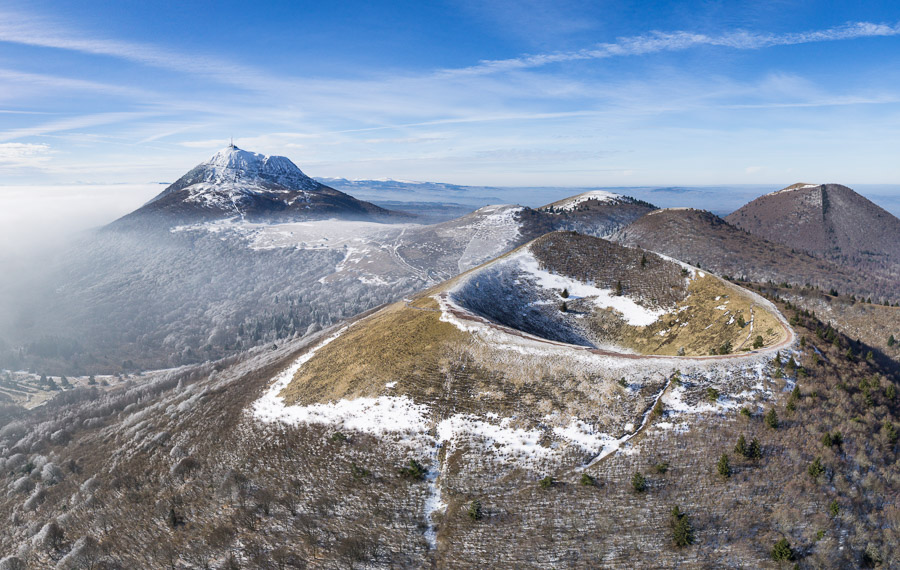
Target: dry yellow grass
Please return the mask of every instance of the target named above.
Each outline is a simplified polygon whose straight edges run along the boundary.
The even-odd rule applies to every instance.
[[[387,382],[397,382],[396,393],[427,390],[429,384],[435,381],[435,373],[444,365],[452,348],[461,344],[468,337],[453,325],[439,320],[440,315],[436,301],[429,297],[422,297],[408,305],[402,302],[391,305],[356,324],[334,341],[322,348],[301,369],[281,394],[287,404],[303,404],[379,395]]]
[[[691,281],[688,297],[677,304],[676,308],[651,325],[644,327],[634,327],[622,325],[618,331],[618,341],[624,346],[642,354],[677,355],[682,348],[685,356],[709,355],[711,350],[719,348],[726,343],[730,343],[733,353],[752,348],[756,336],[763,336],[763,347],[772,346],[784,340],[785,333],[777,317],[766,307],[761,305],[747,292],[720,279],[707,274]],[[739,326],[738,315],[744,319],[746,326]]]

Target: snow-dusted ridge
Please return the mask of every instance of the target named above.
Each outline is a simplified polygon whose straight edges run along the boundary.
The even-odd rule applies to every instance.
[[[264,423],[333,425],[337,429],[371,434],[408,447],[422,457],[431,457],[433,471],[439,470],[437,451],[444,446],[451,452],[459,443],[477,444],[496,460],[528,466],[562,458],[565,447],[541,444],[547,432],[538,428],[525,428],[512,425],[513,419],[496,415],[454,414],[441,420],[429,404],[416,402],[405,395],[383,395],[373,398],[342,399],[335,402],[287,406],[279,395],[300,369],[320,349],[341,336],[350,327],[344,327],[299,357],[273,379],[271,386],[248,410],[253,418]],[[687,417],[704,413],[718,413],[772,394],[766,368],[777,349],[790,351],[790,344],[753,352],[715,357],[641,357],[592,352],[580,347],[545,341],[536,337],[512,335],[482,322],[464,320],[453,314],[456,309],[445,295],[437,298],[441,307],[441,320],[451,323],[500,351],[512,351],[526,358],[567,358],[575,366],[586,366],[619,374],[643,374],[652,371],[667,375],[681,369],[683,378],[707,385],[721,386],[722,380],[736,384],[729,395],[724,393],[718,402],[687,403],[683,386],[669,390],[671,381],[661,388],[655,399],[662,401],[670,414]],[[628,447],[631,439],[649,424],[649,408],[638,426],[626,426],[626,433],[617,437],[601,431],[577,416],[566,420],[551,416],[545,418],[557,440],[569,447],[573,446],[591,455],[589,464]],[[429,504],[435,509],[443,508],[437,487],[437,495]],[[429,474],[433,485],[438,475],[433,472]],[[395,387],[385,386],[387,392]]]
[[[477,335],[493,345],[530,353],[539,347],[545,349],[560,347],[570,352],[569,358],[585,352],[608,357],[607,365],[616,368],[616,360],[670,362],[675,367],[679,363],[729,360],[747,362],[791,348],[796,343],[796,335],[784,317],[773,303],[754,292],[723,281],[726,287],[737,289],[753,298],[754,304],[772,312],[785,331],[785,339],[776,345],[754,350],[723,355],[695,356],[675,356],[651,354],[634,354],[619,347],[605,346],[589,347],[540,337],[493,322],[471,311],[454,300],[453,293],[466,285],[468,281],[475,278],[477,271],[463,276],[446,292],[435,296],[442,311],[441,320],[452,324],[464,332]],[[660,309],[649,309],[633,303],[620,305],[614,304],[607,305],[609,292],[565,277],[548,273],[546,285],[559,290],[569,285],[570,296],[581,296],[576,292],[589,293],[599,291],[599,295],[591,300],[602,308],[610,307],[632,322],[646,322],[650,325],[666,312],[656,314]],[[707,274],[700,269],[666,256],[661,257],[677,263],[687,270],[690,278],[703,277]],[[515,264],[522,252],[527,252],[527,247],[523,247],[500,261],[511,259]],[[544,277],[538,267],[537,279]],[[613,297],[613,303],[623,297]],[[728,308],[721,304],[718,309]]]
[[[590,191],[568,198],[555,202],[549,205],[556,209],[568,211],[572,211],[581,203],[591,200],[601,202],[614,202],[623,199],[623,196],[611,192],[599,190]]]
[[[821,184],[798,183],[776,191],[772,192],[766,195],[776,195],[784,193],[792,192],[796,190],[801,190],[806,189],[817,188],[821,186]]]

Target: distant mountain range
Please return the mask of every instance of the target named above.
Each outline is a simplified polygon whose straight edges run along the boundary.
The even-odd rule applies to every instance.
[[[418,202],[452,202],[478,207],[485,205],[512,202],[533,207],[552,202],[574,195],[592,191],[604,191],[629,196],[651,202],[660,207],[689,207],[708,210],[720,216],[726,216],[753,199],[777,189],[774,185],[758,185],[654,186],[612,186],[608,187],[540,186],[527,187],[497,186],[469,186],[445,183],[384,179],[373,180],[317,177],[320,182],[374,203],[411,201]],[[859,185],[861,193],[873,198],[883,207],[896,216],[900,216],[900,197],[896,193],[896,185]]]
[[[322,183],[349,193],[364,196],[371,200],[413,201],[418,202],[424,201],[453,202],[479,207],[483,205],[503,203],[508,200],[504,195],[506,189],[487,186],[469,186],[435,182],[424,182],[388,179],[356,180],[328,177],[317,177],[316,180]]]

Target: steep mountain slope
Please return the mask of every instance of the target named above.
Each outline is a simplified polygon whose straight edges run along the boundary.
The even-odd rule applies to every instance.
[[[595,190],[572,196],[544,206],[537,210],[549,213],[556,218],[553,225],[555,230],[570,230],[590,235],[603,236],[616,229],[623,227],[641,215],[656,209],[651,203],[606,191]],[[595,225],[598,218],[606,221],[601,229]]]
[[[807,184],[799,183],[756,199],[726,217],[728,222],[750,233],[795,249],[801,249],[843,265],[877,271],[895,279],[900,275],[900,220],[846,186],[834,184]]]
[[[402,214],[389,211],[324,185],[307,176],[288,158],[280,156],[266,156],[240,149],[232,144],[214,155],[211,159],[198,165],[142,207],[113,223],[113,227],[155,222],[172,226],[181,224],[235,218],[252,222],[270,222],[308,220],[334,217],[344,219],[376,219],[404,218]]]
[[[184,195],[200,183],[175,190],[71,247],[56,265],[11,303],[0,336],[0,366],[13,369],[30,368],[53,374],[91,374],[166,367],[224,357],[255,345],[306,333],[435,284],[497,256],[548,231],[571,226],[570,218],[519,206],[489,206],[455,220],[431,225],[341,219],[255,222],[219,209],[209,210],[228,219],[185,223],[179,212],[159,209],[146,213],[158,203]],[[625,202],[582,214],[577,219],[577,226],[601,236],[651,210],[652,206]],[[277,168],[274,175],[253,175],[256,184],[289,184]],[[235,160],[250,153],[232,149]],[[288,196],[292,192],[278,190],[276,196]]]
[[[622,244],[642,247],[707,268],[718,274],[756,281],[771,281],[796,285],[812,284],[826,291],[831,289],[893,301],[900,298],[900,285],[895,281],[839,265],[740,230],[713,214],[705,211],[686,208],[655,210],[617,232],[612,238]]]
[[[861,348],[840,335],[821,343],[812,332],[823,325],[805,317],[796,320],[806,345],[792,345],[792,330],[758,351],[700,357],[644,356],[566,344],[491,321],[473,311],[473,297],[517,307],[516,288],[559,300],[561,284],[584,303],[604,303],[613,297],[604,280],[615,276],[632,308],[608,307],[624,319],[652,315],[655,290],[677,285],[658,307],[677,309],[679,297],[694,304],[747,301],[783,325],[779,306],[699,271],[653,255],[570,234],[553,234],[418,296],[277,349],[256,349],[227,361],[165,372],[150,378],[70,391],[0,427],[0,518],[0,550],[37,569],[68,556],[63,568],[103,564],[121,567],[524,567],[769,567],[773,544],[785,538],[802,567],[857,567],[878,560],[889,568],[897,562],[896,481],[897,377],[865,359],[847,360],[844,350]],[[691,544],[676,546],[672,525],[686,513]],[[486,286],[491,273],[509,275],[513,284],[503,289]],[[565,246],[570,258],[555,256],[555,246]],[[714,318],[697,325],[733,326]],[[568,318],[558,309],[544,317]]]
[[[601,203],[591,200],[578,210],[550,209],[549,205],[536,209],[512,205],[487,206],[459,219],[411,230],[398,240],[398,251],[412,266],[425,262],[444,280],[465,271],[549,232],[571,230],[594,236],[606,235],[654,210],[653,205],[626,197],[604,192],[608,199]]]

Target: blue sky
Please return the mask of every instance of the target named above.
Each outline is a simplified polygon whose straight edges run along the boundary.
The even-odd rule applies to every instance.
[[[50,1],[0,2],[0,185],[95,183],[99,184],[171,181],[233,139],[238,146],[268,154],[286,154],[310,175],[427,180],[483,185],[626,186],[633,185],[788,184],[798,181],[861,184],[900,184],[900,9],[895,2],[838,3],[788,2],[582,2],[521,0],[513,2],[242,2]]]

